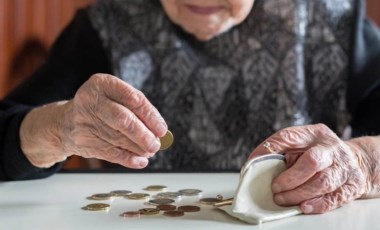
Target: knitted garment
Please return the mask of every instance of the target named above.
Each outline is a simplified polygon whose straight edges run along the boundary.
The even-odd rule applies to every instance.
[[[169,150],[157,154],[150,162],[150,169],[203,170],[239,170],[255,146],[281,128],[297,125],[316,123],[324,123],[340,135],[349,122],[349,115],[346,108],[346,97],[349,59],[354,23],[354,0],[256,0],[254,6],[247,19],[241,24],[207,42],[200,42],[170,21],[158,1],[144,0],[100,0],[88,10],[91,22],[99,33],[115,74],[125,81],[143,92],[162,114],[175,138],[174,144]]]

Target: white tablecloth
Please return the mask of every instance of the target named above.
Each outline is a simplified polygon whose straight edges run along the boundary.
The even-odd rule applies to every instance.
[[[321,215],[301,215],[282,220],[266,223],[259,226],[249,225],[231,218],[221,211],[210,207],[198,204],[198,197],[184,197],[174,205],[194,204],[202,207],[201,211],[196,213],[187,213],[182,217],[177,218],[160,215],[154,216],[143,216],[139,218],[123,218],[119,216],[122,212],[147,207],[143,201],[133,201],[123,198],[116,198],[111,201],[104,201],[111,205],[110,211],[106,212],[85,211],[81,209],[85,205],[96,202],[85,199],[95,193],[103,193],[115,190],[131,190],[135,192],[147,192],[142,189],[150,185],[166,185],[169,191],[175,191],[186,188],[194,188],[203,190],[202,197],[214,197],[219,194],[227,198],[232,197],[240,176],[235,173],[186,173],[180,174],[176,173],[144,174],[127,173],[79,174],[57,174],[47,179],[13,182],[0,182],[0,230],[37,229],[89,229],[93,230],[116,229],[207,229],[211,230],[218,229],[251,229],[270,230],[274,229],[289,230],[305,229],[310,230],[337,230],[380,229],[380,199],[364,200],[356,201],[337,210]],[[157,192],[148,192],[154,194]]]

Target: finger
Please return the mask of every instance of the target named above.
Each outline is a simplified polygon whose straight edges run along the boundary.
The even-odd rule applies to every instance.
[[[304,183],[308,180],[314,175],[318,172],[323,170],[332,165],[333,161],[333,153],[328,149],[324,147],[318,145],[311,148],[302,154],[292,167],[286,170],[273,180],[272,185],[272,192],[277,193],[294,189]]]
[[[151,157],[155,154],[146,151],[141,148],[135,143],[128,138],[120,132],[110,127],[106,124],[99,120],[99,122],[95,122],[95,127],[90,128],[92,133],[99,138],[103,139],[103,140],[112,145],[131,152],[136,155],[146,157]]]
[[[292,167],[294,164],[303,153],[303,152],[299,153],[288,153],[284,154],[285,158],[286,166],[288,168]]]
[[[291,127],[283,129],[277,132],[268,138],[262,143],[250,154],[249,159],[264,154],[268,153],[268,148],[264,147],[264,143],[267,142],[271,144],[271,148],[274,152],[283,153],[289,153],[302,152],[315,144],[317,139],[330,135],[334,134],[328,127],[322,124],[318,124],[316,125],[311,125]]]
[[[359,197],[357,191],[356,193],[357,188],[353,185],[348,185],[346,184],[339,188],[335,191],[331,193],[324,195],[320,197],[305,201],[305,202],[301,203],[300,207],[302,211],[306,214],[315,214],[324,213],[329,211],[340,207],[344,204],[354,200]]]
[[[147,158],[139,156],[133,155],[135,154],[128,152],[130,151],[123,150],[119,148],[114,148],[114,151],[111,151],[104,160],[106,160],[112,163],[120,164],[121,165],[128,168],[139,169],[145,168],[148,164],[149,162]]]
[[[96,158],[99,159],[107,161],[113,163],[119,164],[126,167],[136,169],[140,169],[146,167],[148,164],[148,159],[144,157],[137,156],[130,152],[130,151],[122,149],[118,147],[113,146],[104,141],[99,139],[97,144],[97,148],[93,148],[89,147],[90,153],[85,156],[86,157]],[[99,146],[103,146],[100,149]]]
[[[347,175],[344,174],[340,168],[330,167],[314,175],[312,178],[302,185],[298,187],[293,190],[288,191],[277,194],[274,197],[275,202],[279,205],[286,206],[296,205],[306,200],[308,200],[330,193],[334,191],[343,185],[348,180]]]
[[[102,78],[101,82],[97,84],[101,90],[105,93],[106,97],[116,102],[121,104],[131,110],[136,116],[142,120],[142,121],[156,136],[161,137],[165,135],[167,131],[167,125],[161,115],[158,111],[148,100],[144,95],[144,94],[130,85],[115,77],[111,75],[102,74],[101,77]]]
[[[104,121],[105,123],[113,129],[117,130],[137,145],[142,149],[148,152],[153,153],[157,152],[161,146],[160,141],[141,121],[135,114],[123,106],[112,101],[104,101],[100,103],[99,101],[101,110],[96,112],[96,114],[100,120]]]

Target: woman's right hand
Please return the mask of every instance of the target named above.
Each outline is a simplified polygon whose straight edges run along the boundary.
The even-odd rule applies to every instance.
[[[141,92],[114,76],[103,74],[95,74],[81,86],[72,100],[49,104],[35,109],[28,113],[21,125],[20,132],[21,147],[26,156],[32,164],[38,167],[49,167],[73,154],[87,158],[96,158],[119,164],[131,168],[144,168],[148,163],[148,158],[152,157],[160,148],[159,137],[164,136],[167,131],[167,125],[158,111]]]

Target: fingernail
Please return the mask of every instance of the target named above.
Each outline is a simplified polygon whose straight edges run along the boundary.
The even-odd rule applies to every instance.
[[[304,205],[303,208],[304,213],[308,214],[306,213],[312,213],[313,211],[313,206],[309,205]]]
[[[167,132],[167,128],[166,125],[165,125],[162,123],[161,123],[156,126],[158,127],[156,127],[158,132],[163,135]]]
[[[147,166],[148,164],[148,160],[145,158],[138,158],[137,162],[140,167],[143,168]]]
[[[281,192],[281,188],[279,184],[278,183],[274,183],[272,186],[272,191],[273,193],[277,193]]]
[[[275,199],[276,203],[280,205],[283,204],[284,204],[285,201],[283,195],[275,195]]]

